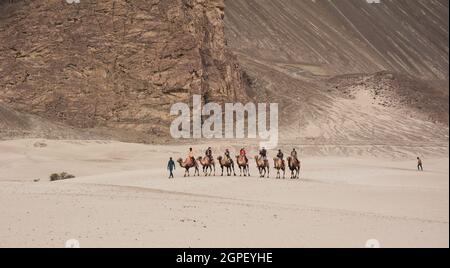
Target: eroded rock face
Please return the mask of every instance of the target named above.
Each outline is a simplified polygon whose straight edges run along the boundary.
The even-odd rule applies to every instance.
[[[16,110],[33,114],[81,128],[90,128],[99,126],[135,130],[153,135],[161,135],[167,132],[170,121],[169,113],[171,105],[176,102],[189,102],[191,94],[202,94],[205,101],[246,100],[239,64],[227,49],[223,29],[224,7],[223,0],[152,0],[80,1],[79,5],[60,0],[43,1],[2,1],[0,15],[0,100]]]

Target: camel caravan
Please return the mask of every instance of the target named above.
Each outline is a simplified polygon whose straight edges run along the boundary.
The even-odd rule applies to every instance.
[[[239,170],[239,176],[251,177],[250,170],[250,162],[247,156],[246,150],[243,148],[240,150],[239,155],[235,155],[235,161],[231,156],[230,152],[227,148],[223,156],[219,156],[215,159],[213,155],[211,147],[206,150],[204,157],[194,158],[193,148],[190,148],[186,159],[180,158],[177,161],[179,165],[184,171],[184,177],[191,177],[191,170],[195,170],[193,176],[200,176],[200,167],[205,177],[206,176],[216,176],[216,164],[221,170],[220,176],[236,176],[235,164]],[[290,172],[290,179],[300,179],[300,173],[301,163],[297,156],[297,152],[294,148],[285,162],[283,153],[280,149],[277,155],[273,159],[273,166],[276,172],[276,179],[286,179],[286,172]],[[259,174],[260,178],[270,178],[270,167],[269,160],[267,156],[267,150],[263,147],[254,158]],[[168,164],[168,169],[170,173],[169,178],[173,178],[173,170],[175,170],[175,164],[171,157]]]

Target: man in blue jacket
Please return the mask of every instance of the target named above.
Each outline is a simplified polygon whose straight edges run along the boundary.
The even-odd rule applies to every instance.
[[[174,161],[173,160],[171,156],[170,159],[169,159],[167,168],[169,171],[170,172],[169,179],[174,178],[173,171],[174,169],[175,171],[176,166]]]

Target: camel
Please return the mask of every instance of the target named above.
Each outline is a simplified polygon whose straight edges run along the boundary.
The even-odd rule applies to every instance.
[[[195,168],[194,176],[195,178],[196,174],[200,177],[198,165],[197,161],[189,161],[188,160],[184,161],[183,162],[182,158],[180,158],[176,161],[180,164],[181,167],[185,169],[185,172],[184,177],[190,176],[190,171],[189,171],[191,168]]]
[[[206,177],[207,176],[211,176],[211,175],[214,170],[214,177],[216,172],[215,167],[215,163],[214,159],[208,158],[210,157],[204,156],[206,157],[198,157],[197,161],[203,166],[203,171]],[[208,175],[208,171],[209,169],[209,173]]]
[[[289,157],[288,158],[288,164],[289,168],[291,171],[291,179],[299,179],[300,177],[300,170],[301,164],[299,160],[298,159],[291,156]]]
[[[256,163],[260,174],[260,178],[264,178],[266,175],[267,173],[267,178],[269,178],[270,169],[269,168],[269,163],[267,160],[263,160],[262,157],[258,156],[255,156]]]
[[[274,167],[277,171],[277,174],[276,179],[281,179],[281,171],[283,171],[283,179],[285,179],[285,171],[286,167],[285,166],[285,162],[281,159],[277,157],[276,157],[272,160],[274,160]]]
[[[250,174],[248,160],[245,156],[237,155],[236,158],[237,161],[236,162],[240,170],[240,176],[244,175],[244,177],[249,176],[250,178]]]
[[[236,175],[234,166],[234,162],[226,157],[219,156],[217,159],[219,162],[222,171],[221,176],[223,176],[224,168],[228,169],[227,170],[227,175],[230,176],[232,171],[235,177]]]

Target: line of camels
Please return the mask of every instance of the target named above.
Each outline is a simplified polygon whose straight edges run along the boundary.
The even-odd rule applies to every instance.
[[[199,166],[201,165],[205,176],[216,176],[216,161],[212,158],[206,156],[196,158],[183,160],[181,157],[177,161],[181,167],[185,169],[184,177],[190,177],[190,169],[194,168],[194,176],[200,176]],[[217,160],[221,168],[221,176],[224,176],[224,171],[226,170],[227,176],[236,175],[234,161],[226,157],[218,156]],[[287,159],[287,167],[291,171],[291,175],[290,179],[300,179],[300,173],[301,163],[296,157],[289,156]],[[264,159],[260,156],[255,156],[254,158],[261,178],[270,177],[270,170],[269,161]],[[240,176],[250,177],[249,161],[247,157],[238,154],[235,159],[240,171]],[[274,168],[277,172],[276,179],[286,178],[286,162],[277,157],[273,158],[274,164]]]

